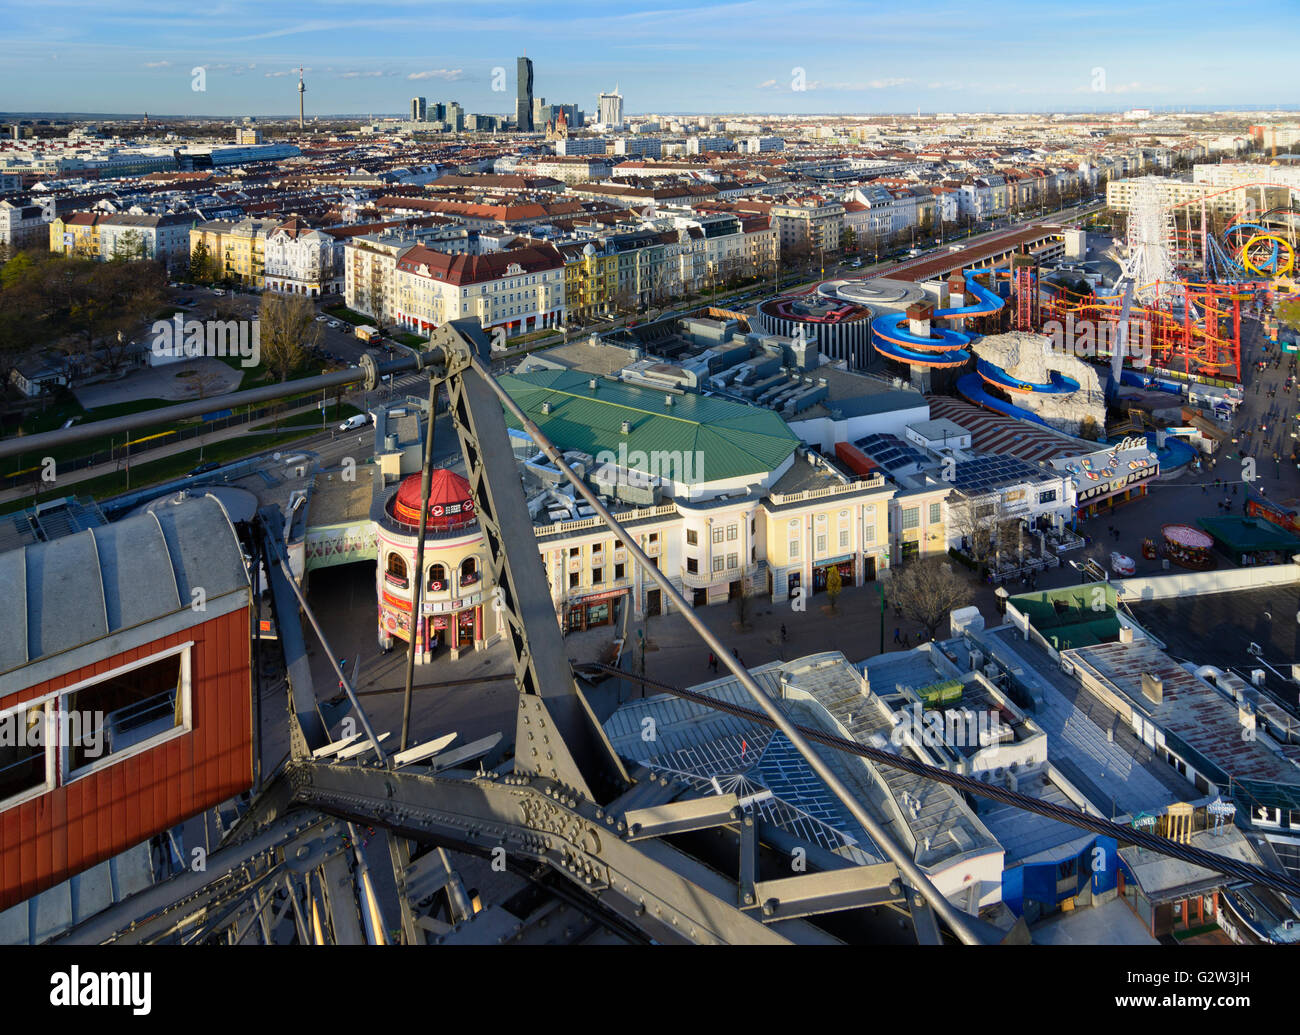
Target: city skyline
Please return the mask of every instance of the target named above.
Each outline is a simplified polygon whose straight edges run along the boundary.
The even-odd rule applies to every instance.
[[[813,0],[778,6],[759,1],[695,6],[679,0],[626,5],[612,15],[587,0],[572,0],[539,16],[533,7],[507,0],[484,15],[444,3],[429,11],[404,0],[391,0],[356,14],[342,2],[280,4],[272,11],[237,0],[181,15],[150,1],[108,11],[79,0],[63,0],[56,6],[70,15],[52,29],[46,7],[39,14],[9,4],[10,59],[0,71],[0,90],[10,111],[290,116],[296,106],[296,69],[304,66],[312,115],[360,116],[401,112],[414,94],[459,101],[467,111],[513,114],[518,56],[534,62],[533,95],[594,108],[596,95],[619,83],[629,113],[887,114],[913,112],[1111,111],[1134,107],[1287,107],[1297,103],[1283,75],[1285,43],[1259,29],[1288,13],[1283,3],[1256,4],[1249,22],[1220,24],[1222,9],[1202,3],[1185,4],[1185,17],[1171,23],[1165,9],[1104,2],[1073,12],[1020,3],[1000,8],[996,24],[980,24],[964,5],[944,4],[921,15],[869,5]],[[455,38],[455,48],[422,50],[422,28],[431,41]],[[728,33],[744,35],[743,48],[719,48]],[[1231,56],[1249,46],[1253,60],[1243,64]]]

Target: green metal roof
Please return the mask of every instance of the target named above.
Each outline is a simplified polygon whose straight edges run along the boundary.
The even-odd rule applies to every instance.
[[[665,405],[665,393],[597,377],[595,390],[588,385],[594,375],[576,370],[544,370],[498,378],[505,390],[558,447],[596,455],[606,450],[617,454],[624,443],[628,455],[639,452],[682,457],[701,454],[702,471],[693,477],[696,482],[728,480],[773,471],[793,454],[800,441],[778,414],[770,410],[692,394],[672,395],[673,406]],[[507,426],[521,431],[518,422],[507,412]],[[624,420],[631,425],[627,434],[621,431]],[[550,403],[550,413],[542,413],[544,403]]]
[[[1233,554],[1278,550],[1283,551],[1300,551],[1300,539],[1279,526],[1267,521],[1236,516],[1198,518],[1200,527]]]

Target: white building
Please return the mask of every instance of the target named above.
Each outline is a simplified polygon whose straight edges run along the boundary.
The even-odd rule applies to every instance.
[[[342,293],[344,284],[344,243],[323,230],[313,229],[294,216],[269,234],[265,246],[265,286],[267,290],[316,298],[325,295]]]
[[[550,244],[532,244],[525,247],[479,254],[447,254],[417,244],[396,256],[391,279],[392,320],[415,331],[427,332],[452,319],[475,317],[484,329],[502,327],[509,336],[564,324],[565,314],[564,260],[559,251]]]

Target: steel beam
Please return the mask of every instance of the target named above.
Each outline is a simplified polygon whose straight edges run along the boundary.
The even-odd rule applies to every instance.
[[[431,337],[429,348],[444,354],[451,416],[464,457],[468,479],[489,557],[489,566],[502,607],[497,613],[503,618],[514,657],[514,674],[519,697],[514,760],[517,770],[545,776],[577,791],[585,798],[606,801],[626,787],[630,779],[575,680],[558,624],[543,562],[536,552],[536,537],[513,456],[503,413],[490,374],[484,374],[491,350],[490,340],[474,319],[444,323]],[[515,549],[515,563],[508,563],[507,551]]]
[[[734,793],[693,798],[626,812],[623,817],[628,830],[627,839],[631,841],[660,837],[715,827],[726,823],[738,821],[741,817],[738,798]]]
[[[755,886],[756,902],[765,920],[788,919],[857,908],[877,906],[898,901],[899,895],[889,887],[897,879],[898,869],[892,862],[816,872],[759,882]]]

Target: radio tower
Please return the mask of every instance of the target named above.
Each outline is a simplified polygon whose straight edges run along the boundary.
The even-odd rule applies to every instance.
[[[303,96],[305,92],[305,85],[303,79],[303,74],[304,70],[301,66],[299,70],[300,74],[298,85],[299,103],[299,127],[301,131],[304,127],[304,103]]]

